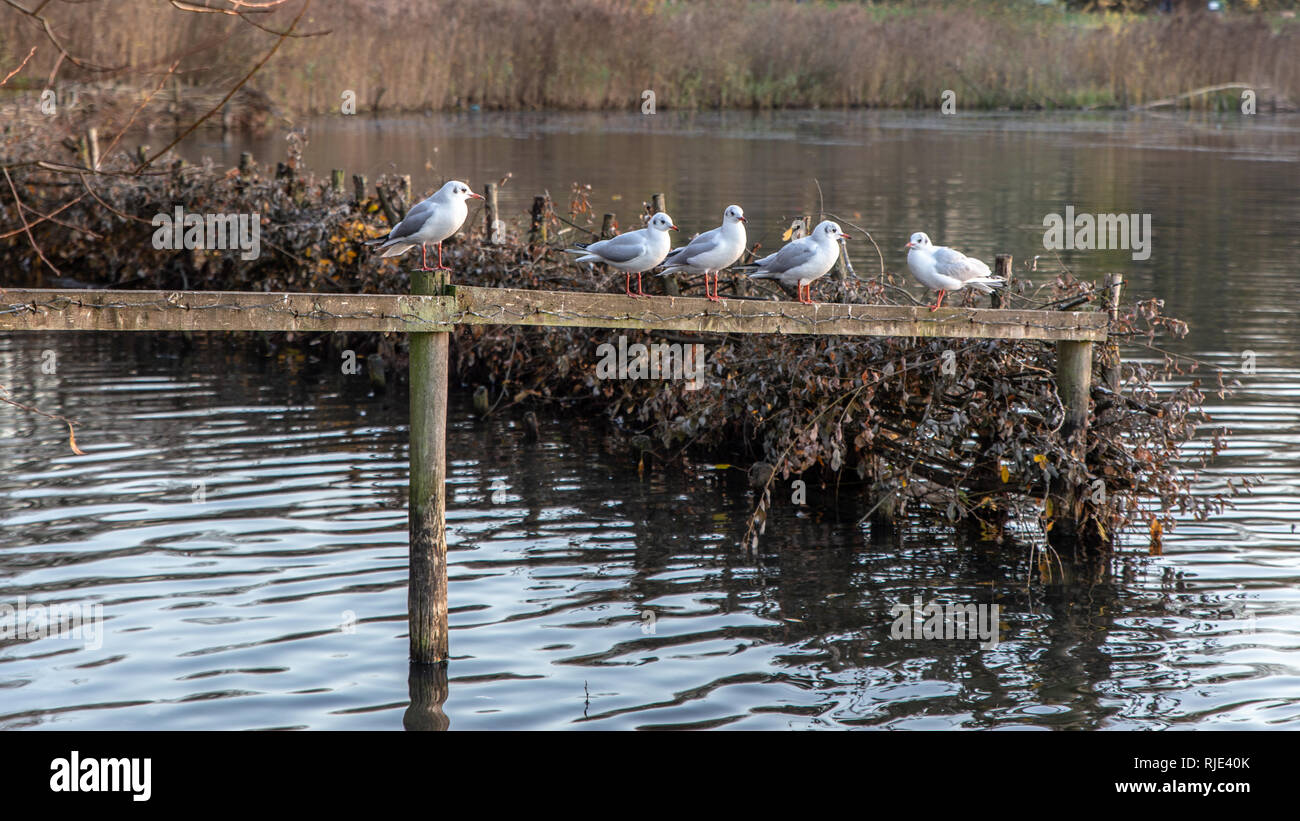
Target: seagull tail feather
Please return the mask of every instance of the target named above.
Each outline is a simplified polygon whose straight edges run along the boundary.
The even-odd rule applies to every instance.
[[[399,257],[403,255],[416,246],[415,244],[403,243],[400,242],[390,247],[382,254],[382,258]]]

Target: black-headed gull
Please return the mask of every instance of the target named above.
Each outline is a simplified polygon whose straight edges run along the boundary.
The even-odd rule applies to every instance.
[[[659,265],[669,253],[671,242],[668,231],[678,229],[671,217],[662,211],[651,216],[646,227],[619,235],[612,238],[588,244],[578,244],[565,252],[580,255],[576,262],[603,262],[626,273],[625,290],[628,296],[644,296],[641,279],[642,273]],[[630,290],[630,277],[633,273],[638,276],[638,292],[634,295]]]
[[[839,241],[849,239],[837,223],[828,220],[819,223],[810,235],[791,241],[778,251],[757,261],[758,270],[749,276],[754,279],[775,279],[787,287],[795,286],[799,291],[798,301],[805,304],[814,304],[811,298],[811,283],[822,277],[831,270],[839,258]]]
[[[367,242],[384,250],[383,257],[399,257],[417,245],[421,246],[422,258],[421,271],[448,270],[442,263],[442,242],[460,229],[468,214],[466,200],[471,199],[484,199],[481,195],[472,192],[466,183],[453,180],[447,182],[434,194],[412,207],[386,237]],[[432,268],[427,267],[427,244],[431,242],[438,243],[438,267]]]
[[[678,272],[701,273],[705,276],[706,296],[710,301],[721,301],[718,292],[718,282],[720,271],[734,264],[745,250],[747,241],[745,225],[746,221],[743,211],[738,205],[730,205],[725,209],[721,226],[698,235],[686,245],[672,251],[664,261],[665,269],[658,275],[663,276]],[[714,275],[713,293],[709,292],[709,273]]]
[[[922,232],[913,233],[905,248],[909,249],[907,261],[910,272],[923,285],[939,293],[934,305],[929,308],[931,312],[938,309],[948,291],[956,291],[969,287],[985,294],[991,294],[993,289],[1006,283],[1002,277],[990,276],[990,270],[985,263],[948,247],[933,245],[928,235]]]

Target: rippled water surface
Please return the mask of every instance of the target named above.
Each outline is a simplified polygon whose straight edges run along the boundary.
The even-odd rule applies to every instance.
[[[313,124],[308,158],[319,167],[378,174],[393,162],[424,186],[451,174],[477,182],[514,172],[503,199],[516,211],[546,186],[558,197],[572,181],[593,182],[595,209],[630,212],[649,191],[666,191],[676,221],[698,231],[729,201],[741,201],[768,243],[788,216],[817,206],[812,176],[821,180],[828,208],[872,228],[893,271],[904,265],[897,248],[914,229],[981,254],[1041,255],[1042,215],[1064,209],[1152,213],[1155,232],[1152,259],[1136,263],[1121,253],[1063,253],[1061,261],[1083,277],[1123,269],[1134,296],[1162,296],[1193,333],[1167,347],[1233,369],[1252,351],[1258,368],[1235,397],[1211,399],[1211,413],[1236,433],[1202,486],[1209,493],[1248,473],[1264,479],[1254,495],[1208,523],[1183,522],[1154,557],[1135,536],[1107,579],[1048,586],[1035,582],[1024,548],[973,541],[941,524],[919,520],[895,531],[873,531],[852,503],[776,506],[758,564],[737,546],[752,499],[740,470],[645,466],[606,445],[604,430],[542,408],[540,442],[529,442],[516,414],[476,421],[463,394],[452,395],[448,505],[452,659],[442,707],[429,703],[443,683],[409,675],[406,632],[406,396],[340,373],[323,346],[266,352],[214,335],[174,338],[80,334],[0,336],[0,381],[21,401],[77,420],[82,457],[71,453],[60,423],[0,405],[0,604],[102,606],[103,634],[95,638],[0,638],[0,728],[619,728],[1300,728],[1300,321],[1296,314],[1300,146],[1296,119],[971,116],[954,120],[899,114],[816,113],[642,118],[587,115],[445,117]],[[890,604],[914,599],[1000,603],[1002,642],[986,650],[965,641],[891,640]],[[273,163],[283,141],[191,144],[190,152],[230,159],[249,146]],[[854,263],[871,268],[875,251],[856,250]]]

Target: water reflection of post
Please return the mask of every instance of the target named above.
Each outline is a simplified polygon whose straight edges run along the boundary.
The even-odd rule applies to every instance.
[[[447,662],[434,664],[413,663],[409,665],[408,687],[410,703],[403,715],[403,727],[408,731],[443,731],[449,728],[450,720],[443,710],[443,706],[449,694]]]

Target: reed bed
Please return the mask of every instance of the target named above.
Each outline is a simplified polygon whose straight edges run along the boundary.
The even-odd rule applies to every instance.
[[[953,90],[958,108],[1038,108],[1127,107],[1221,83],[1244,83],[1260,89],[1261,99],[1300,100],[1300,28],[1295,21],[1261,15],[1087,15],[1040,8],[1030,2],[975,2],[889,6],[862,3],[725,0],[479,0],[473,1],[337,0],[311,5],[296,32],[326,34],[289,39],[252,84],[285,115],[340,111],[345,91],[354,93],[358,112],[466,109],[639,109],[653,90],[656,108],[938,107],[943,90]],[[179,57],[178,93],[201,95],[228,88],[273,44],[275,37],[224,15],[189,13],[167,5],[136,0],[100,0],[88,3],[50,4],[44,13],[85,62],[122,71],[87,72],[65,62],[58,75],[63,82],[112,82],[125,89],[150,86],[155,75]],[[45,42],[32,21],[12,12],[0,17],[0,62],[14,66],[30,46]],[[47,45],[18,84],[39,89],[58,56]],[[292,2],[258,18],[268,29],[284,29],[300,7]],[[1197,98],[1192,104],[1215,104],[1212,98]]]

